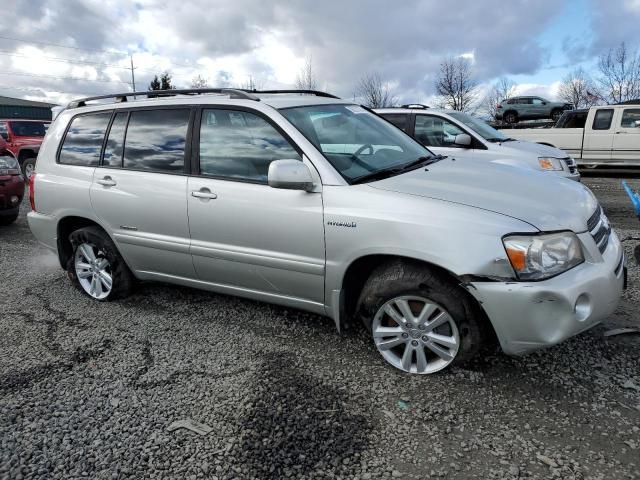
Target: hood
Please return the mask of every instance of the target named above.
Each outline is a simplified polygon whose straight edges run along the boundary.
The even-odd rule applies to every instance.
[[[478,162],[471,159],[455,159],[448,158],[430,166],[427,171],[423,168],[368,184],[374,188],[430,198],[461,204],[502,214],[521,220],[543,231],[571,230],[577,233],[587,231],[587,220],[597,208],[598,202],[589,189],[580,183],[557,176],[552,176],[545,173],[489,162]]]
[[[521,152],[528,152],[536,155],[537,156],[544,156],[558,158],[567,158],[569,155],[564,151],[554,147],[526,141],[518,140],[496,144],[501,146],[504,150],[511,149]]]

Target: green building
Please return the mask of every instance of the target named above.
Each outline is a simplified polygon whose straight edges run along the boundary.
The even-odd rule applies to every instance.
[[[0,119],[20,118],[25,119],[52,120],[52,114],[51,107],[56,105],[47,103],[2,96],[0,96]]]

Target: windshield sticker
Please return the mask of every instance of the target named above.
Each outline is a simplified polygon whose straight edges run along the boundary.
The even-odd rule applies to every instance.
[[[356,114],[366,113],[367,111],[363,108],[360,106],[355,105],[351,106],[346,106],[347,109]]]

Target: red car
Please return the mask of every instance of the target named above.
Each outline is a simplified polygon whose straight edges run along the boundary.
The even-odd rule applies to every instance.
[[[7,225],[12,223],[17,219],[19,212],[19,207],[23,197],[25,184],[18,162],[7,148],[7,143],[0,137],[0,225]]]
[[[18,119],[0,119],[0,136],[7,144],[6,148],[18,161],[26,178],[30,177],[34,170],[37,154],[50,123],[49,121]]]

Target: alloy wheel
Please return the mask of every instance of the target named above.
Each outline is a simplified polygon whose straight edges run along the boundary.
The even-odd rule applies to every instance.
[[[24,174],[27,179],[30,179],[33,174],[35,170],[35,166],[31,163],[27,163],[24,168]]]
[[[86,293],[92,297],[99,300],[107,297],[110,293],[112,289],[112,270],[109,261],[105,258],[104,253],[96,247],[88,243],[83,243],[78,246],[75,253],[74,264],[77,277],[80,284]]]
[[[382,305],[375,315],[372,324],[372,333],[376,347],[385,360],[393,366],[406,372],[421,374],[433,373],[445,368],[454,361],[460,346],[460,338],[457,326],[449,313],[441,306],[427,298],[419,296],[399,296],[388,301]]]

